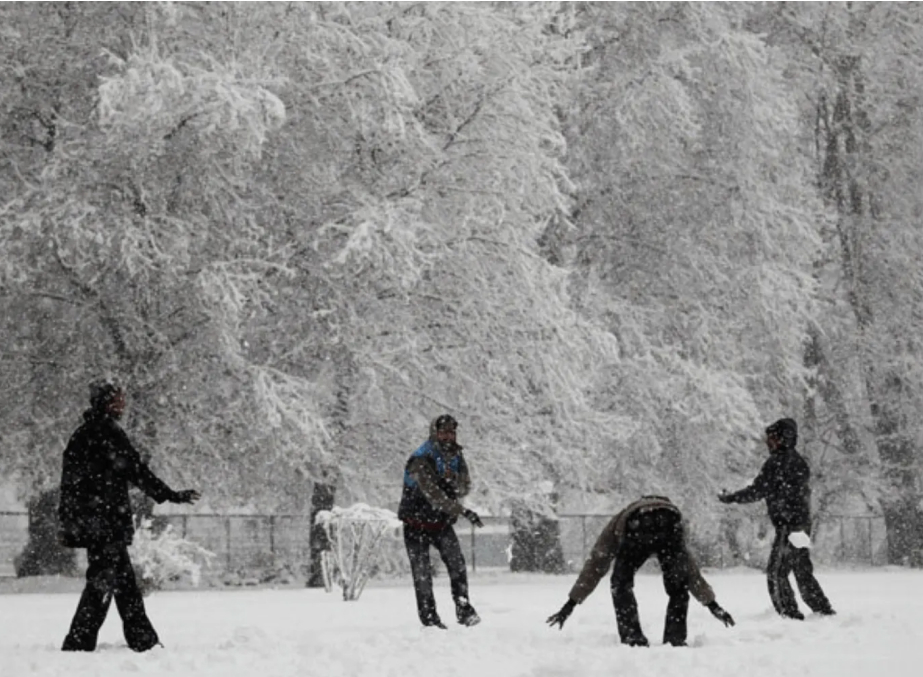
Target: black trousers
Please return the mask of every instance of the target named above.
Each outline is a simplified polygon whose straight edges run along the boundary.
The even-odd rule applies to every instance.
[[[124,636],[129,647],[136,651],[146,651],[159,643],[159,638],[146,614],[142,595],[137,585],[126,544],[120,543],[110,543],[87,548],[88,567],[86,573],[86,584],[68,633],[61,648],[66,651],[92,651],[96,648],[98,633],[105,620],[113,596],[122,621]]]
[[[470,605],[468,598],[468,584],[465,560],[454,528],[450,524],[439,530],[423,529],[404,523],[403,538],[410,563],[419,618],[424,625],[431,625],[439,620],[432,586],[432,568],[430,558],[430,547],[434,547],[439,553],[446,567],[450,581],[451,593],[456,605],[456,614],[460,618]]]
[[[687,618],[689,599],[689,565],[682,530],[681,517],[674,510],[656,509],[629,518],[626,531],[616,556],[611,579],[611,589],[620,638],[623,643],[631,645],[647,645],[648,641],[640,626],[637,603],[633,590],[635,573],[652,555],[657,557],[662,570],[664,587],[668,596],[663,641],[673,645],[684,645],[687,634]]]
[[[832,612],[831,605],[814,575],[809,548],[795,548],[787,538],[793,531],[808,530],[777,527],[767,568],[767,579],[769,592],[774,609],[784,617],[802,617],[788,576],[793,572],[802,598],[811,610],[817,613],[828,614]]]

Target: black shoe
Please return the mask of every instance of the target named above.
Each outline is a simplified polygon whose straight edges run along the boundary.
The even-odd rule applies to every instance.
[[[159,647],[164,648],[162,643],[158,641],[153,644],[145,644],[130,646],[128,647],[132,650],[139,653],[145,652],[159,646]]]
[[[476,625],[481,622],[481,618],[470,604],[457,607],[457,619],[459,624],[470,627]]]
[[[157,633],[152,628],[146,631],[136,632],[130,632],[126,638],[126,642],[131,650],[139,653],[148,651],[157,646],[163,646],[160,641]]]
[[[441,629],[447,629],[447,626],[443,624],[439,618],[435,618],[431,619],[427,619],[426,621],[423,621],[423,627],[433,627]]]
[[[669,640],[664,643],[667,645],[675,647],[686,647],[687,645],[686,640]]]
[[[829,608],[824,610],[815,612],[819,615],[824,616],[832,616],[836,615],[836,611],[831,608]]]
[[[795,620],[805,620],[804,615],[800,611],[796,610],[795,611],[781,614],[782,618],[787,618]]]
[[[634,647],[648,647],[650,642],[644,637],[633,637],[622,641],[623,644]]]
[[[67,636],[64,641],[61,650],[69,652],[93,652],[96,648],[96,642],[88,643],[90,642],[74,640],[71,636]]]
[[[61,650],[67,652],[94,652],[96,648],[84,647],[80,647],[75,645],[71,645],[65,644]]]

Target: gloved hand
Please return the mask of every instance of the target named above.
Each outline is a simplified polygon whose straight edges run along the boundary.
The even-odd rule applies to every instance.
[[[484,525],[477,513],[469,509],[465,509],[462,513],[463,516],[471,522],[474,526],[479,527],[483,527]]]
[[[724,489],[718,496],[718,500],[723,503],[731,503],[733,502],[731,498],[729,493]]]
[[[174,492],[174,496],[170,500],[170,502],[180,504],[191,504],[200,499],[201,495],[198,491],[191,489]]]
[[[736,625],[731,615],[719,605],[716,601],[712,601],[707,607],[714,617],[721,621],[726,627],[730,627]]]
[[[567,601],[558,612],[550,616],[546,621],[551,628],[558,624],[559,629],[563,629],[563,625],[574,609],[576,604],[573,600],[569,599]]]

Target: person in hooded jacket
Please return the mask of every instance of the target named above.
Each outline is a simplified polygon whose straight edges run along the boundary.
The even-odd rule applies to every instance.
[[[804,620],[788,578],[793,571],[802,598],[814,613],[832,616],[835,612],[814,575],[809,549],[811,524],[810,505],[810,470],[806,461],[796,450],[798,428],[796,421],[790,418],[782,418],[766,428],[766,442],[770,455],[751,485],[734,493],[723,492],[718,497],[722,503],[748,503],[765,499],[770,519],[776,531],[767,568],[768,591],[775,610],[783,617]]]
[[[98,634],[113,598],[122,620],[125,639],[130,649],[140,652],[149,650],[161,642],[146,613],[127,549],[133,540],[134,528],[128,485],[132,483],[157,502],[194,503],[200,496],[196,490],[174,491],[152,473],[117,422],[124,410],[126,402],[123,390],[111,382],[103,380],[90,385],[90,408],[83,413],[84,421],[72,435],[63,455],[59,509],[59,541],[66,547],[87,549],[86,584],[62,648],[66,651],[95,651]]]
[[[561,629],[575,607],[589,597],[611,566],[611,591],[621,643],[631,646],[650,646],[640,624],[636,597],[633,590],[635,573],[652,555],[657,557],[662,571],[664,587],[668,597],[663,638],[664,645],[686,646],[689,592],[726,626],[734,626],[734,619],[717,603],[714,591],[702,576],[694,559],[687,548],[682,516],[678,508],[669,498],[661,496],[644,496],[630,504],[612,518],[602,530],[562,608],[546,620],[549,625]]]
[[[453,525],[461,515],[479,528],[484,525],[475,511],[464,508],[460,501],[470,491],[470,477],[462,446],[456,443],[457,422],[451,415],[445,414],[434,419],[430,425],[429,437],[409,458],[405,466],[402,495],[397,517],[403,522],[403,538],[410,563],[419,618],[423,626],[445,628],[437,612],[433,591],[430,548],[434,547],[440,555],[448,573],[452,595],[456,608],[456,619],[461,625],[472,626],[481,621],[470,601],[465,560]]]

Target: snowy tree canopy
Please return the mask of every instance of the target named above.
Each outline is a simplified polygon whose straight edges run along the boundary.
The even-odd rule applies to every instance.
[[[921,76],[919,10],[912,5],[613,3],[78,3],[0,5],[0,222],[1,382],[16,395],[1,405],[3,467],[29,493],[56,483],[62,444],[78,421],[89,379],[106,372],[125,382],[132,400],[126,428],[172,482],[201,485],[210,504],[302,508],[316,482],[338,487],[348,500],[393,507],[399,499],[401,468],[438,413],[455,414],[474,480],[473,504],[494,511],[514,503],[546,510],[558,499],[596,493],[615,508],[641,491],[667,492],[707,515],[718,515],[713,493],[751,478],[763,458],[762,427],[782,415],[803,419],[825,502],[838,491],[871,497],[863,484],[892,428],[915,459],[922,430],[912,416],[921,398],[917,337],[920,239],[915,226],[920,118],[913,90]]]

